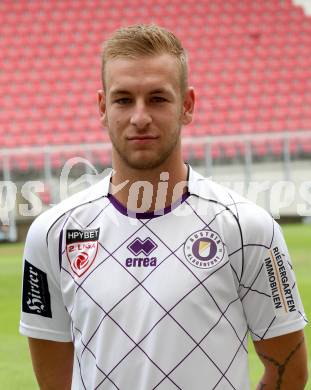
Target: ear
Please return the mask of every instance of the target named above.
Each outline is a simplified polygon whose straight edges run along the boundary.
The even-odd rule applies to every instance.
[[[185,92],[184,97],[183,104],[182,123],[185,125],[191,123],[193,116],[195,100],[195,96],[194,89],[193,87],[189,87]]]
[[[100,117],[100,120],[103,126],[107,126],[107,122],[106,107],[106,98],[104,90],[99,90],[98,93],[98,101]]]

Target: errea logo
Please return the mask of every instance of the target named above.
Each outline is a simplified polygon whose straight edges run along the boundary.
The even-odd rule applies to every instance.
[[[157,248],[157,244],[149,237],[143,240],[138,237],[136,237],[127,247],[129,250],[135,257],[128,257],[125,263],[127,267],[147,267],[152,266],[152,267],[156,266],[157,262],[157,258],[148,256]],[[140,255],[146,255],[144,256],[137,257]]]

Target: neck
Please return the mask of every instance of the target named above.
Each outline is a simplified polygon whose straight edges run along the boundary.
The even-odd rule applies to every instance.
[[[181,198],[183,194],[187,191],[187,182],[188,168],[181,159],[178,164],[162,164],[161,166],[151,169],[136,169],[128,167],[122,167],[122,169],[115,167],[115,173],[112,175],[110,192],[118,201],[128,209],[135,212],[136,211],[148,212],[162,209],[169,206]]]

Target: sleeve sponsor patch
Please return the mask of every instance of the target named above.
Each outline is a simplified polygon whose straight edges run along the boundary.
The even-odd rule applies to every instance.
[[[42,271],[30,263],[25,259],[23,282],[22,305],[22,311],[26,313],[35,314],[45,317],[53,318],[52,317],[50,295],[48,285],[47,277],[46,273]]]
[[[277,246],[275,246],[269,250],[269,255],[264,261],[265,269],[267,276],[271,294],[271,298],[273,302],[275,312],[277,317],[281,315],[285,315],[291,312],[295,312],[297,310],[292,291],[293,279],[290,273],[289,267],[286,260],[285,255],[282,254]]]

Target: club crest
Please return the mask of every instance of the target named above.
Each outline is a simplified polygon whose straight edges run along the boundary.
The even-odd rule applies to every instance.
[[[80,277],[90,268],[94,261],[96,257],[98,249],[99,228],[95,229],[85,230],[66,230],[66,253],[71,267],[73,271],[76,275]]]
[[[209,230],[202,230],[194,233],[188,238],[185,244],[184,249],[185,256],[188,262],[196,267],[206,269],[214,267],[222,261],[224,254],[224,246],[221,239],[217,233],[213,231]]]

